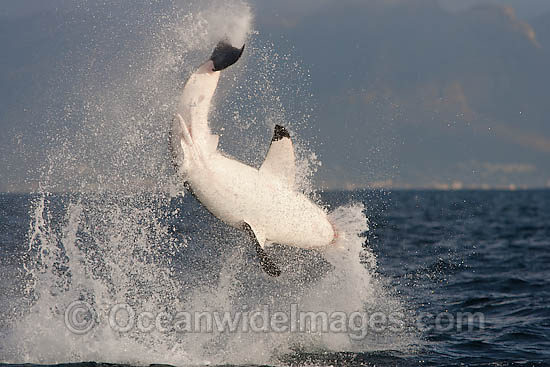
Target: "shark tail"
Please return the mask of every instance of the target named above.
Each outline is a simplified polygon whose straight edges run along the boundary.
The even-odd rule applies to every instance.
[[[190,76],[185,85],[180,101],[178,112],[173,120],[170,136],[170,146],[172,154],[172,160],[179,174],[185,179],[189,165],[205,163],[212,153],[217,150],[219,136],[211,134],[208,122],[208,115],[212,98],[216,89],[221,71],[235,63],[242,55],[244,48],[236,48],[225,41],[220,41],[214,50],[209,60],[205,62]]]
[[[171,129],[169,135],[170,140],[169,145],[172,157],[172,162],[180,176],[184,179],[188,168],[190,156],[196,155],[193,148],[194,144],[189,130],[185,122],[180,114],[176,114],[172,121]]]
[[[170,148],[172,155],[172,161],[180,176],[185,179],[188,168],[191,161],[199,163],[207,160],[210,155],[217,150],[219,136],[212,134],[201,134],[197,137],[193,136],[191,129],[180,114],[176,114],[172,122],[172,127],[170,133]]]

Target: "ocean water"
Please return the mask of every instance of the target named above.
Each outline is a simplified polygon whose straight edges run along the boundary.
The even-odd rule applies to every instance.
[[[425,191],[364,191],[318,192],[311,180],[321,164],[316,156],[315,125],[310,119],[315,108],[308,73],[297,58],[255,30],[253,9],[242,0],[173,1],[131,5],[102,3],[83,5],[83,40],[59,60],[64,78],[51,80],[51,85],[71,85],[48,97],[48,116],[37,120],[35,128],[45,137],[39,146],[25,146],[25,152],[43,151],[45,158],[29,170],[39,172],[38,187],[33,195],[0,194],[0,363],[7,365],[109,364],[138,366],[267,365],[333,366],[338,365],[543,365],[550,362],[549,262],[550,191]],[[297,157],[297,187],[325,207],[340,236],[336,246],[323,253],[274,245],[268,251],[283,271],[280,278],[271,278],[262,272],[252,243],[241,233],[215,219],[190,195],[184,194],[183,183],[175,177],[168,148],[168,131],[184,81],[208,57],[220,38],[247,47],[240,61],[223,72],[209,117],[210,128],[220,136],[220,150],[256,167],[263,161],[275,123],[290,130]],[[69,13],[61,30],[71,31],[76,14]]]
[[[303,365],[307,366],[360,365],[396,366],[433,365],[545,365],[550,363],[550,239],[550,191],[395,191],[340,191],[321,193],[319,200],[332,210],[335,222],[369,221],[351,237],[360,239],[361,251],[347,251],[344,266],[330,264],[313,251],[274,247],[270,251],[283,270],[281,278],[269,278],[259,267],[253,248],[243,235],[216,220],[189,195],[142,194],[0,195],[0,286],[0,362],[9,365],[113,363],[127,365]],[[237,328],[213,328],[184,329],[175,312],[216,312],[243,316]],[[288,315],[309,311],[327,315],[330,324],[327,330],[298,322],[293,332],[270,323],[277,312]],[[254,323],[242,321],[246,312],[258,311]],[[342,317],[355,321],[340,329],[334,321]],[[263,326],[264,317],[271,321]]]

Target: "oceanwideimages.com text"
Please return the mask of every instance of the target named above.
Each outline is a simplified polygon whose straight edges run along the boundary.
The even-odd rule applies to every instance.
[[[374,312],[356,311],[352,312],[336,311],[309,311],[300,309],[299,304],[292,304],[285,310],[274,310],[265,305],[250,311],[226,311],[220,310],[157,312],[146,310],[137,310],[125,303],[114,304],[102,318],[89,303],[82,301],[74,301],[66,307],[64,315],[65,326],[73,333],[81,335],[86,334],[99,325],[107,325],[113,330],[120,333],[140,332],[149,333],[154,331],[164,333],[304,333],[346,333],[353,339],[363,339],[368,335],[390,333],[400,333],[410,329],[422,332],[433,330],[444,332],[483,329],[486,317],[481,313],[460,312],[453,314],[445,312],[437,314],[416,314],[412,319],[401,312],[393,312],[387,313],[379,311]]]

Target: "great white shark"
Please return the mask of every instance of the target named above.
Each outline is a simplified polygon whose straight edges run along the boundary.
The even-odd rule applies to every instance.
[[[257,169],[236,160],[218,150],[218,136],[211,133],[208,122],[208,117],[211,101],[216,89],[221,71],[236,62],[245,48],[236,48],[223,40],[215,48],[210,58],[191,75],[185,84],[171,129],[171,147],[174,163],[186,186],[208,211],[230,226],[243,230],[254,241],[261,265],[265,272],[272,276],[279,276],[281,272],[276,264],[265,252],[264,247],[272,243],[310,249],[325,249],[335,242],[337,234],[325,211],[297,189],[295,181],[295,155],[289,131],[279,125],[275,126],[269,150],[261,167]]]

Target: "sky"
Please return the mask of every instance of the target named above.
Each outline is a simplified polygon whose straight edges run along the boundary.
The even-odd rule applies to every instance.
[[[314,177],[315,184],[328,188],[497,188],[550,187],[550,109],[546,88],[550,81],[550,2],[535,0],[468,1],[444,0],[329,0],[277,1],[258,0],[250,2],[255,18],[255,45],[270,44],[272,54],[289,54],[282,69],[292,74],[292,63],[300,64],[296,85],[288,81],[282,97],[291,118],[299,118],[292,105],[307,105],[308,127],[294,126],[301,140],[314,142],[311,149],[322,163]],[[129,64],[128,56],[146,52],[140,38],[150,24],[135,18],[132,2],[120,2],[112,6],[81,0],[22,0],[0,4],[0,128],[0,191],[27,191],[36,189],[42,168],[57,134],[88,122],[75,111],[70,119],[66,118],[78,82],[80,90],[97,90],[113,83]],[[159,0],[141,8],[140,13],[162,20],[164,2]],[[98,71],[99,77],[83,86],[82,65]],[[104,71],[95,60],[109,60]],[[107,45],[101,50],[94,49],[93,44]],[[296,104],[296,95],[307,100]],[[112,23],[97,16],[116,19]]]

